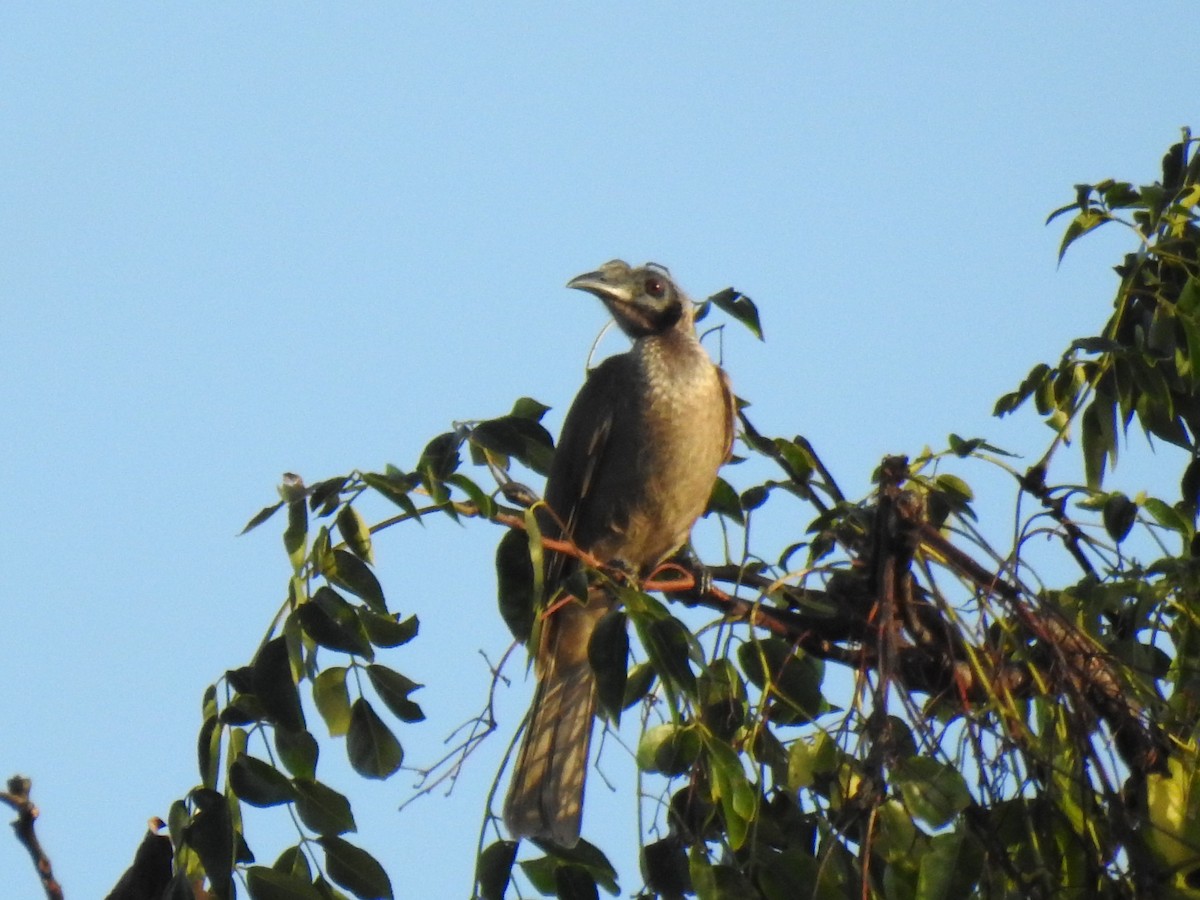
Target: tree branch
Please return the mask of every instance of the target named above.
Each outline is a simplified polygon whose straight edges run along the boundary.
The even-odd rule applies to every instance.
[[[63,891],[53,874],[51,862],[41,846],[35,832],[34,824],[40,812],[30,799],[31,780],[22,776],[13,776],[8,780],[6,792],[0,792],[0,799],[17,812],[18,818],[12,824],[18,839],[30,854],[46,895],[51,900],[63,900]]]

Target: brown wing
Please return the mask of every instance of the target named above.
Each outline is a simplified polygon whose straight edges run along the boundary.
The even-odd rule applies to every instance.
[[[607,359],[590,373],[567,414],[546,486],[546,502],[566,530],[566,534],[583,549],[589,549],[604,537],[619,529],[625,515],[630,492],[612,489],[624,477],[635,478],[632,442],[637,429],[638,411],[634,402],[635,363],[627,353]],[[559,558],[552,561],[548,571],[548,588],[561,577],[564,562]]]

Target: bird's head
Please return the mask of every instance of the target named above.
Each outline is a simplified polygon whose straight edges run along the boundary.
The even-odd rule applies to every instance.
[[[569,281],[566,286],[588,292],[598,297],[607,307],[617,324],[626,334],[635,339],[663,333],[677,327],[689,327],[691,320],[691,302],[676,286],[665,267],[652,263],[635,268],[620,260],[612,260],[594,271],[579,275]]]

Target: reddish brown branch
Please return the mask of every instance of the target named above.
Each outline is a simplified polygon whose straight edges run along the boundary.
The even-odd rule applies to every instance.
[[[40,812],[30,799],[31,780],[21,776],[14,776],[8,780],[7,791],[0,793],[0,799],[16,811],[18,818],[12,824],[18,839],[30,854],[47,897],[51,900],[63,900],[63,891],[53,874],[51,862],[41,846],[35,832],[35,822]]]

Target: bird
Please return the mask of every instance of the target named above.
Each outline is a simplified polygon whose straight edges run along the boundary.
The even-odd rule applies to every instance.
[[[696,334],[693,302],[679,289],[666,268],[651,262],[636,268],[619,259],[571,279],[566,286],[597,296],[633,345],[627,352],[610,357],[591,370],[568,411],[548,475],[544,497],[548,512],[541,518],[543,535],[567,539],[596,559],[641,579],[687,544],[693,524],[705,510],[720,467],[730,456],[734,433],[734,399],[727,374],[712,361]],[[587,598],[554,596],[579,564],[565,555],[548,553],[545,568],[545,596],[552,598],[530,642],[537,682],[523,741],[517,756],[502,818],[515,838],[532,838],[570,849],[579,842],[585,780],[596,704],[595,678],[588,659],[588,642],[597,623],[617,602],[600,584],[589,589]]]

